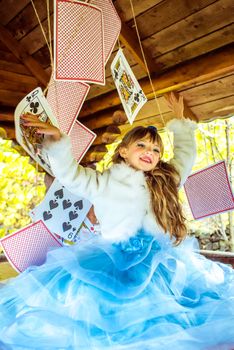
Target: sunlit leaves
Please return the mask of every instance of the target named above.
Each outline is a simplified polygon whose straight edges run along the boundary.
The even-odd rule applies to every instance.
[[[22,156],[20,153],[26,154],[17,144],[16,146],[9,140],[4,140],[0,138],[0,238],[12,232],[29,224],[31,220],[28,214],[30,210],[36,206],[43,198],[45,194],[44,175],[43,173],[39,173],[36,168],[34,162],[32,162],[28,156]]]

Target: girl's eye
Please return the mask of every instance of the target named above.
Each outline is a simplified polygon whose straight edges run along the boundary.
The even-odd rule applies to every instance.
[[[154,149],[155,154],[156,153],[160,153],[160,150],[158,149]]]
[[[145,145],[142,143],[138,143],[137,145],[138,147],[142,147],[142,149]]]

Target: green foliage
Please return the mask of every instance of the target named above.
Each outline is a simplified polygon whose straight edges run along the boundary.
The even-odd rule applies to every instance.
[[[11,141],[0,138],[0,238],[19,229],[29,224],[31,220],[28,214],[30,210],[36,206],[43,198],[45,194],[44,173],[40,173],[36,168],[36,166],[19,146],[15,146]]]

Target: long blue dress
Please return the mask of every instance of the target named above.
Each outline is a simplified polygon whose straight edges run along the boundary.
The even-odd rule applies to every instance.
[[[0,290],[0,350],[13,350],[39,349],[48,350],[138,350],[206,350],[210,349],[229,350],[234,349],[234,273],[231,267],[220,263],[212,262],[194,251],[195,239],[189,238],[177,247],[173,246],[168,236],[163,234],[158,239],[140,230],[135,236],[124,242],[118,243],[110,243],[99,237],[72,247],[63,247],[49,252],[46,263],[39,267],[32,267],[17,277],[7,282]]]

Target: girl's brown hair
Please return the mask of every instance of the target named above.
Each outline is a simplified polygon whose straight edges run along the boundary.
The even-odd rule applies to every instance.
[[[146,177],[146,181],[151,195],[151,205],[157,221],[163,229],[165,233],[169,232],[171,239],[174,235],[175,239],[175,245],[178,245],[185,237],[187,233],[185,223],[185,219],[182,212],[182,207],[179,201],[178,191],[180,183],[180,175],[173,165],[160,159],[155,169],[149,172],[145,173]],[[162,140],[155,127],[143,127],[139,126],[134,128],[126,134],[121,142],[116,149],[112,159],[113,163],[120,163],[125,160],[120,155],[119,151],[121,147],[126,147],[138,140],[142,139],[149,138],[151,142],[158,144],[160,149],[160,158],[163,154],[163,149],[164,149]]]

